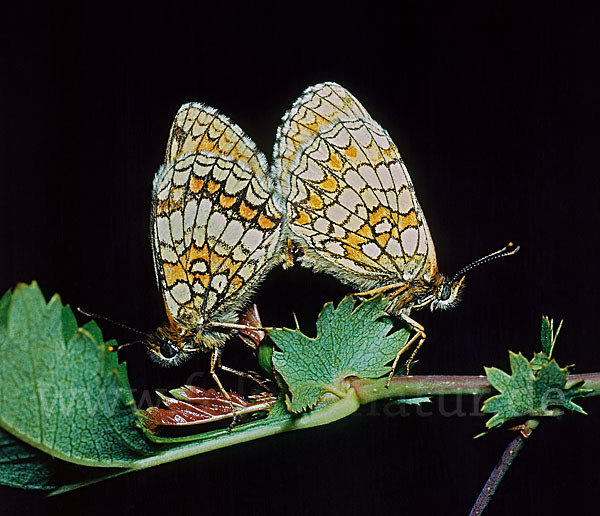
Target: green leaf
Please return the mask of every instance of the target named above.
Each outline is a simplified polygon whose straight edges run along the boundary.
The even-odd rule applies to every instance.
[[[344,380],[350,377],[369,378],[378,378],[391,372],[389,364],[408,340],[410,332],[406,328],[390,334],[393,324],[383,311],[388,300],[378,297],[365,301],[356,306],[352,297],[348,296],[342,300],[335,310],[331,302],[325,305],[317,321],[317,338],[309,338],[298,330],[284,329],[272,329],[267,332],[280,350],[273,353],[273,364],[288,386],[291,394],[285,399],[289,410],[297,413],[313,407],[328,393],[340,398],[346,396],[347,390]]]
[[[582,414],[587,414],[582,407],[572,402],[572,398],[584,396],[592,391],[582,387],[584,382],[579,382],[573,385],[569,389],[565,389],[568,376],[568,368],[560,368],[553,358],[546,367],[542,368],[536,376],[536,395],[542,399],[542,405],[551,406],[561,406],[567,409],[578,412]]]
[[[547,316],[543,316],[541,324],[541,344],[543,353],[550,357],[552,350],[552,335],[551,322]]]
[[[586,414],[582,408],[571,400],[577,397],[586,396],[591,390],[583,388],[583,382],[579,382],[567,388],[568,368],[560,368],[554,359],[550,360],[546,354],[538,353],[530,362],[521,354],[509,352],[511,371],[511,375],[495,368],[485,368],[489,382],[502,394],[490,397],[484,404],[482,411],[486,413],[495,413],[486,425],[489,429],[500,425],[511,419],[522,417],[556,416],[558,412],[551,407],[560,407]],[[550,338],[551,344],[554,339]]]
[[[547,366],[550,362],[550,357],[546,353],[542,352],[540,353],[536,353],[530,363],[533,371],[536,372]]]
[[[555,343],[562,326],[563,321],[560,322],[556,332],[554,332],[553,319],[548,318],[547,316],[542,316],[541,333],[541,339],[542,351],[550,358],[552,354]]]
[[[4,485],[20,488],[38,490],[51,490],[56,487],[55,483],[51,480],[54,472],[53,467],[53,461],[51,457],[25,444],[6,433],[0,429],[0,482]]]
[[[272,366],[273,347],[272,343],[269,339],[265,339],[259,346],[256,353],[257,361],[260,368],[262,372],[268,376],[273,376]]]
[[[488,379],[493,387],[502,392],[508,388],[510,384],[511,377],[503,371],[497,368],[485,368],[486,374]]]
[[[11,292],[6,292],[0,299],[0,325],[5,327],[7,323],[8,313],[8,309],[10,304],[11,296]]]
[[[93,321],[78,329],[75,319],[69,307],[64,307],[56,294],[47,304],[36,282],[29,285],[19,284],[12,293],[7,293],[0,301],[0,393],[0,427],[24,442],[52,456],[81,465],[124,467],[153,449],[134,425],[133,400],[122,384],[125,375],[124,364],[119,365],[116,353],[108,352],[100,330]]]

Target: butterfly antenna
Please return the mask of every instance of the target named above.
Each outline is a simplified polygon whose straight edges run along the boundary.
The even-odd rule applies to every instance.
[[[107,350],[110,352],[115,352],[134,344],[145,344],[145,342],[141,340],[138,340],[130,342],[114,346],[112,345],[107,346]]]
[[[136,333],[142,335],[146,337],[151,337],[146,333],[134,328],[101,315],[94,313],[85,311],[79,307],[77,307],[77,311],[85,315],[96,319],[100,319]],[[124,344],[118,347],[120,348],[129,344]]]
[[[506,246],[501,249],[487,255],[473,262],[459,270],[453,277],[451,281],[453,283],[461,277],[467,272],[483,264],[494,260],[503,257],[512,255],[518,252],[521,246],[515,246],[514,242],[509,242]]]

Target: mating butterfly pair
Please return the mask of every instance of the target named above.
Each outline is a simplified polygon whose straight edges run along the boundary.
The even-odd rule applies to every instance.
[[[164,299],[168,320],[149,340],[148,349],[162,365],[176,365],[197,351],[211,351],[211,373],[221,388],[214,371],[227,337],[243,327],[237,320],[255,290],[273,266],[291,263],[290,248],[299,249],[301,265],[331,274],[368,295],[381,293],[389,297],[388,312],[405,320],[417,332],[408,344],[425,337],[423,327],[410,318],[410,310],[430,305],[433,310],[451,307],[458,299],[464,284],[464,272],[481,262],[514,253],[518,248],[509,246],[478,261],[448,279],[438,272],[434,245],[408,173],[392,139],[349,92],[335,83],[324,83],[308,88],[284,117],[277,133],[272,165],[237,125],[211,108],[197,103],[182,105],[173,123],[164,162],[154,179],[151,223],[153,254],[157,280]]]

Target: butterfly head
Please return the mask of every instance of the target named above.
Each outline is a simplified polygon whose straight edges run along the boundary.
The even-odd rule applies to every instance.
[[[159,327],[145,342],[146,347],[151,358],[162,366],[167,367],[177,366],[185,362],[194,354],[199,351],[198,347],[194,342],[193,335],[175,331],[169,326]]]
[[[206,322],[202,319],[192,325],[176,323],[172,321],[157,329],[146,339],[145,344],[151,358],[164,367],[171,367],[181,365],[199,352],[206,352],[218,347],[222,347],[232,331],[227,327],[223,328],[219,327],[217,323]]]
[[[465,285],[465,277],[464,275],[457,278],[444,278],[440,284],[437,287],[431,297],[429,305],[431,310],[446,310],[453,307],[460,301]]]
[[[396,296],[392,294],[389,309],[390,313],[397,314],[402,311],[415,309],[420,309],[429,306],[432,311],[437,310],[446,310],[453,307],[460,301],[465,285],[465,276],[448,278],[438,272],[434,277],[429,280],[422,278],[404,288],[402,293]]]

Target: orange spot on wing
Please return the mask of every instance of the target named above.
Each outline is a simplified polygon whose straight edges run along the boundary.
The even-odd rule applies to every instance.
[[[155,210],[154,214],[155,216],[172,213],[174,211],[180,210],[182,206],[182,199],[174,200],[173,198],[169,198],[169,199],[155,203]]]
[[[213,134],[212,135],[209,128],[209,132],[205,134],[197,148],[198,151],[203,151],[213,153],[217,153],[218,149],[216,147],[216,138],[219,135]]]
[[[220,201],[219,202],[221,206],[225,208],[229,208],[235,203],[236,199],[235,197],[226,196],[226,195],[222,193],[220,197]]]
[[[373,235],[371,227],[369,224],[364,224],[357,232],[359,236],[365,237],[365,242],[366,240],[367,239],[372,239]]]
[[[313,192],[311,192],[307,203],[310,208],[317,209],[322,209],[323,207],[323,200],[317,195]]]
[[[211,180],[208,182],[207,189],[211,194],[215,192],[220,188],[220,184],[214,181]]]
[[[200,282],[205,289],[207,289],[209,284],[210,279],[210,275],[208,274],[200,274],[196,273],[195,275],[194,273],[194,278],[200,281]]]
[[[240,205],[239,212],[241,217],[247,220],[249,220],[253,219],[256,215],[258,213],[256,209],[253,209],[248,206],[244,200],[243,200]]]
[[[231,278],[240,267],[242,262],[235,260],[228,256],[223,258],[221,262],[222,264],[220,268],[221,272],[227,276],[230,281]]]
[[[385,220],[391,221],[392,226],[390,235],[397,239],[398,237],[398,228],[403,229],[410,226],[419,226],[415,210],[411,210],[407,215],[403,215],[396,212],[392,212],[388,207],[381,206],[369,214],[369,226],[374,227],[379,223]]]
[[[342,163],[339,157],[336,153],[332,152],[331,152],[329,161],[328,162],[328,166],[335,170],[341,170],[342,166]]]
[[[388,207],[380,206],[373,212],[369,213],[369,224],[373,227],[384,219],[392,220],[392,216],[391,212]]]
[[[374,260],[366,255],[360,250],[349,246],[344,244],[348,258],[349,258],[356,263],[369,270],[373,270]]]
[[[209,257],[209,252],[208,248],[206,244],[200,248],[192,244],[186,250],[181,257],[183,263],[191,264],[193,262],[197,260],[201,260],[207,262]]]
[[[318,184],[318,185],[321,189],[329,192],[333,192],[337,190],[338,186],[337,180],[332,176],[328,176],[325,180]]]
[[[236,291],[240,289],[244,283],[244,281],[242,277],[238,275],[235,275],[232,279],[230,285],[230,290],[232,291]]]
[[[156,203],[155,206],[155,212],[154,210],[155,215],[161,215],[167,212],[170,212],[169,207],[169,202],[168,200],[166,201],[161,201]]]
[[[390,233],[383,233],[375,238],[380,247],[385,249],[385,247],[390,237]]]
[[[211,274],[214,274],[218,268],[220,268],[221,265],[225,259],[225,258],[214,252],[212,252],[210,258],[210,270]]]
[[[298,215],[294,222],[298,224],[302,225],[310,223],[311,219],[307,213],[301,210],[299,210]]]
[[[168,262],[163,262],[162,265],[164,275],[167,287],[171,287],[173,285],[178,281],[187,281],[186,273],[180,263],[173,264]]]
[[[204,185],[204,180],[199,178],[195,176],[194,175],[190,181],[190,189],[192,193],[199,193],[202,189]]]
[[[416,216],[416,212],[413,210],[406,215],[398,214],[398,225],[401,229],[405,228],[409,226],[418,226],[419,224]]]
[[[351,145],[344,149],[344,153],[348,156],[352,158],[355,158],[357,155],[357,150],[355,146]]]
[[[258,222],[259,226],[263,229],[271,229],[275,227],[275,223],[261,213],[258,219]]]
[[[341,241],[346,244],[352,248],[360,248],[360,246],[368,241],[369,239],[355,233],[348,233],[346,237]]]

